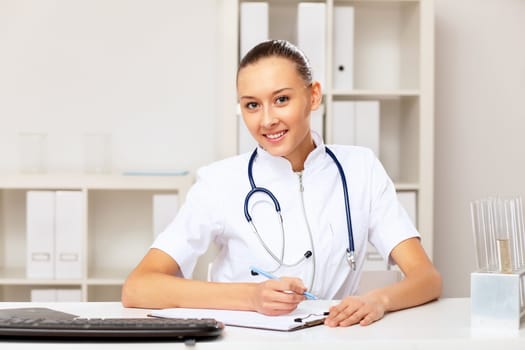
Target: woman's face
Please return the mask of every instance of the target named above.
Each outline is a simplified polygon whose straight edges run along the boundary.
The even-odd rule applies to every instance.
[[[288,59],[280,57],[268,57],[260,60],[241,69],[238,74],[237,87],[242,116],[248,129],[259,145],[272,155],[284,157],[290,161],[294,170],[298,171],[303,169],[306,157],[315,148],[310,132],[310,112],[319,106],[321,98],[320,84],[316,82],[308,85],[297,72],[295,63]]]

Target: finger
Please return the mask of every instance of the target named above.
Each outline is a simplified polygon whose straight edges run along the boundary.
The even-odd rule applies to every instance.
[[[354,313],[345,319],[344,319],[339,322],[339,326],[343,327],[347,327],[361,322],[369,313],[365,307],[362,307],[354,312]]]
[[[371,314],[369,314],[363,318],[360,322],[361,327],[362,326],[365,326],[369,325],[374,322],[378,319],[379,319],[379,317],[375,317]]]
[[[260,293],[259,304],[265,308],[263,309],[274,309],[285,310],[289,311],[295,309],[299,303],[303,301],[306,298],[302,295],[296,294],[292,292],[288,291],[283,291],[281,284],[276,281],[266,281],[260,285],[261,288]]]
[[[262,298],[259,303],[260,307],[259,311],[265,314],[269,314],[273,315],[280,314],[285,314],[290,312],[296,309],[299,303],[303,300],[301,297],[293,294],[282,295],[286,293],[275,292],[277,293],[273,293],[267,297]],[[298,297],[299,297],[299,300],[293,300]]]
[[[298,294],[303,294],[307,289],[304,285],[301,279],[296,278],[284,277],[279,280],[282,284],[283,291],[291,291]]]
[[[271,302],[266,302],[262,304],[264,306],[258,311],[264,314],[272,316],[283,315],[288,314],[293,311],[297,308],[297,304],[287,304]]]
[[[332,327],[338,326],[343,321],[348,319],[357,311],[357,307],[353,304],[348,305],[342,304],[331,307],[330,311],[325,323],[329,326],[334,326]]]

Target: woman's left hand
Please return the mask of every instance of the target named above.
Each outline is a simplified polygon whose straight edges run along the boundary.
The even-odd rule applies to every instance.
[[[353,325],[358,323],[363,326],[368,325],[382,318],[385,313],[385,307],[380,303],[371,298],[352,296],[348,296],[341,301],[338,305],[335,305],[330,308],[329,313],[325,321],[325,325],[332,327],[337,327],[339,326],[344,327]]]

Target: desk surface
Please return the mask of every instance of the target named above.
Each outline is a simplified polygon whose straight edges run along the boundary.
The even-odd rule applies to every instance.
[[[387,314],[383,319],[369,326],[356,326],[345,328],[332,328],[320,326],[293,332],[277,332],[226,326],[223,337],[209,342],[198,342],[194,349],[248,349],[253,350],[262,349],[266,350],[291,349],[351,349],[353,345],[363,349],[476,349],[504,350],[511,349],[525,349],[525,328],[523,324],[519,330],[484,330],[470,328],[470,302],[468,298],[450,298],[437,301],[418,307]],[[0,308],[23,307],[47,307],[85,317],[145,317],[150,310],[123,308],[119,302],[105,303],[101,302],[79,303],[18,303],[2,302]],[[157,342],[149,344],[132,342],[106,343],[89,343],[51,342],[47,341],[39,345],[39,350],[48,349],[135,349],[183,349],[188,347],[183,343]],[[26,341],[8,342],[0,339],[0,349],[35,349],[35,342]]]

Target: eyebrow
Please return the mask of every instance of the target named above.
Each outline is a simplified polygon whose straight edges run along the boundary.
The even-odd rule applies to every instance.
[[[290,87],[286,87],[277,90],[273,92],[272,91],[272,95],[280,94],[281,93],[286,90],[292,90],[294,89]],[[241,96],[240,99],[255,99],[255,97],[251,96]]]

